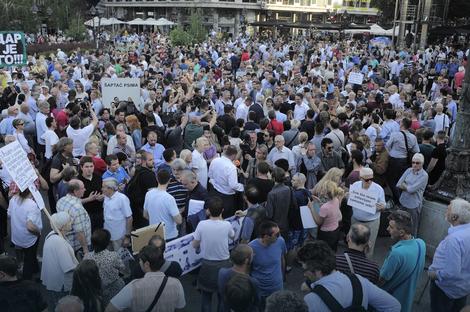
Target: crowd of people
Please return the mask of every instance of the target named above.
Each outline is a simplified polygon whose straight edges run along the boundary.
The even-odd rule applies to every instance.
[[[222,41],[212,38],[192,46],[172,46],[168,38],[158,33],[122,33],[115,42],[97,51],[60,51],[51,56],[29,55],[27,67],[0,70],[0,106],[4,111],[0,132],[5,145],[18,141],[37,172],[36,186],[46,194],[52,230],[43,237],[43,215],[28,188],[21,192],[4,166],[0,170],[1,187],[0,200],[0,253],[10,252],[7,244],[13,245],[17,256],[0,256],[0,305],[8,311],[111,311],[175,311],[188,305],[180,278],[183,270],[178,262],[165,260],[165,247],[169,241],[193,233],[192,246],[202,258],[195,286],[201,293],[201,307],[190,306],[189,310],[211,311],[216,301],[218,311],[333,311],[374,309],[378,311],[412,311],[417,285],[424,272],[427,244],[419,237],[424,193],[428,185],[440,183],[457,115],[469,50],[447,45],[431,46],[422,51],[374,47],[357,40],[340,40],[326,34],[320,38],[303,36],[272,39],[243,36]],[[432,311],[461,311],[470,292],[470,203],[458,198],[451,201],[444,217],[452,227],[437,248],[429,273]],[[104,104],[101,92],[101,78],[139,78],[141,101],[120,100]],[[164,222],[164,236],[155,235],[137,255],[133,253],[130,235],[133,230]],[[372,259],[380,232],[388,232],[394,243],[382,266]],[[306,279],[298,282],[305,296],[282,289],[289,272],[301,265]],[[372,210],[348,201],[351,189],[368,194],[374,200]],[[238,237],[226,217],[243,217]],[[204,201],[204,209],[190,215],[191,201]],[[305,211],[310,215],[317,227],[305,227]],[[362,84],[348,77],[363,75]],[[45,298],[38,287],[38,282],[47,290]],[[238,243],[231,251],[228,244],[233,239]]]

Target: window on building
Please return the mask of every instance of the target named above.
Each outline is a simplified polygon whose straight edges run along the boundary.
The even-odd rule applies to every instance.
[[[242,0],[243,3],[256,3],[259,1],[255,0]]]

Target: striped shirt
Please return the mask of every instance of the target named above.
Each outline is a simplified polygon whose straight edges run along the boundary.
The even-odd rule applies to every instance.
[[[172,177],[168,185],[167,190],[168,193],[175,198],[175,199],[178,209],[183,209],[185,208],[187,193],[188,195],[188,190],[178,181],[173,177]]]
[[[349,248],[342,254],[336,255],[336,270],[345,273],[351,272],[347,261],[344,253],[348,254],[352,264],[353,269],[355,274],[358,274],[367,279],[374,284],[377,284],[379,277],[379,268],[377,263],[366,258],[365,253],[355,250]]]

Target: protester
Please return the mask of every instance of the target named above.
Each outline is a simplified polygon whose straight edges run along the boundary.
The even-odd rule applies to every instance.
[[[84,259],[75,269],[73,275],[73,281],[72,288],[70,292],[71,295],[79,297],[82,301],[84,305],[84,312],[99,312],[104,311],[103,304],[102,293],[103,289],[98,267],[95,261]]]
[[[387,229],[390,234],[393,241],[396,242],[391,248],[390,252],[385,260],[380,272],[380,283],[382,288],[394,296],[400,303],[402,307],[402,311],[412,311],[413,300],[417,285],[424,268],[426,251],[426,246],[423,240],[414,238],[412,235],[413,228],[411,215],[405,211],[393,211],[389,217],[389,225]]]
[[[448,231],[448,235],[440,242],[435,252],[431,266],[429,268],[429,276],[431,280],[430,296],[431,298],[431,311],[435,312],[440,311],[459,311],[465,306],[470,289],[469,277],[470,259],[469,255],[470,251],[469,238],[470,231],[468,230],[470,222],[470,203],[462,199],[458,198],[450,202],[445,215],[445,219],[451,226]]]
[[[299,250],[298,256],[304,270],[306,270],[304,275],[308,278],[302,287],[310,292],[303,298],[309,307],[309,311],[331,311],[334,307],[327,303],[336,301],[335,306],[339,305],[341,309],[352,308],[359,309],[361,305],[366,310],[369,306],[379,311],[401,311],[401,305],[396,299],[364,278],[357,274],[347,275],[335,270],[335,256],[333,252],[325,242],[319,241],[315,241],[307,244]],[[362,298],[358,296],[358,287],[362,288]],[[335,301],[327,300],[327,297],[332,296]]]

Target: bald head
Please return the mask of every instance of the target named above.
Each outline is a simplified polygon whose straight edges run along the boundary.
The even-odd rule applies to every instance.
[[[359,247],[364,247],[368,244],[370,237],[370,230],[366,225],[359,223],[357,223],[352,225],[348,234],[348,244],[351,249],[351,244],[355,245]]]

